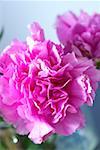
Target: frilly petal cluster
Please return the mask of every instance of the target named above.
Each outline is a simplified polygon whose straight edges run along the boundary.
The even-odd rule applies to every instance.
[[[65,47],[65,51],[68,52],[74,51],[77,56],[80,57],[87,57],[88,59],[92,59],[95,63],[98,62],[100,63],[100,14],[94,13],[96,14],[90,15],[83,11],[82,10],[79,16],[73,13],[74,12],[69,12],[62,15],[59,15],[57,18],[56,25],[56,29],[58,37],[60,41]]]
[[[85,58],[76,58],[74,52],[65,54],[62,47],[49,40],[46,40],[44,36],[44,31],[37,22],[29,25],[29,29],[32,35],[27,37],[25,43],[15,39],[2,53],[0,57],[0,114],[4,119],[4,120],[13,125],[16,129],[18,133],[23,135],[28,134],[28,136],[34,143],[39,144],[46,140],[49,136],[55,133],[62,135],[69,135],[84,126],[84,117],[80,109],[80,107],[84,104],[92,105],[95,96],[95,92],[97,88],[97,83],[100,79],[99,72],[95,68],[92,61]],[[95,76],[92,75],[95,74]]]

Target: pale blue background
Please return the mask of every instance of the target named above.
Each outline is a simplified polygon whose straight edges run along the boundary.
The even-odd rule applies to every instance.
[[[45,30],[45,32],[46,38],[51,39],[57,42],[58,42],[55,32],[54,25],[56,17],[58,14],[62,14],[65,12],[70,10],[75,12],[75,13],[79,14],[80,10],[84,10],[91,14],[95,12],[96,12],[100,13],[100,1],[64,1],[66,2],[62,1],[8,1],[3,0],[5,1],[0,1],[0,27],[4,26],[5,31],[4,34],[3,38],[0,44],[0,50],[1,50],[7,45],[8,45],[13,38],[17,37],[22,40],[25,40],[26,35],[28,34],[27,29],[27,25],[32,22],[35,21],[41,22],[40,23]],[[89,110],[88,120],[89,124],[93,124],[92,123],[90,115],[91,113],[94,119],[94,124],[96,124],[96,127],[99,132],[98,131],[98,135],[100,135],[100,96],[99,91],[93,108],[91,110],[89,107],[88,111]]]

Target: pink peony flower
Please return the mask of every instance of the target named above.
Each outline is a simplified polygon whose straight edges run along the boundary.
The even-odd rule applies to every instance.
[[[86,57],[90,59],[91,58],[96,62],[100,62],[100,14],[95,14],[91,16],[87,14],[88,13],[82,11],[79,16],[77,16],[73,13],[72,12],[66,13],[61,16],[58,16],[56,24],[56,29],[58,37],[60,41],[65,47],[65,51],[68,52],[74,51],[75,52],[77,56],[82,56]]]
[[[77,59],[74,53],[64,54],[61,46],[54,43],[49,40],[45,40],[43,30],[38,23],[35,23],[31,25],[30,24],[29,28],[31,32],[31,36],[27,37],[26,42],[21,42],[15,39],[4,51],[0,57],[0,114],[7,122],[12,124],[16,129],[19,134],[28,134],[28,137],[35,143],[39,144],[46,140],[49,136],[55,133],[62,135],[69,135],[84,126],[84,118],[82,113],[80,107],[84,104],[92,105],[95,96],[95,92],[97,87],[97,81],[100,80],[99,71],[97,71],[93,65],[92,61],[85,58],[81,59]],[[95,76],[92,75],[95,74]]]

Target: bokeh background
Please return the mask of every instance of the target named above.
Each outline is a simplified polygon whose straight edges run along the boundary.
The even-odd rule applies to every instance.
[[[74,1],[69,0],[63,1],[28,1],[30,0],[24,1],[19,1],[11,0],[13,1],[7,0],[0,0],[0,30],[1,30],[3,26],[4,30],[4,33],[1,41],[0,42],[0,51],[1,51],[10,43],[12,39],[17,38],[24,40],[28,33],[27,26],[28,24],[34,22],[32,21],[36,21],[40,23],[41,25],[45,30],[45,34],[47,39],[50,39],[56,42],[58,42],[58,41],[55,30],[55,21],[56,17],[58,14],[62,14],[70,10],[78,14],[79,14],[81,9],[91,14],[95,12],[100,13],[100,1],[95,1],[97,0],[91,1],[85,1],[79,0],[81,1],[72,0]],[[100,90],[99,88],[96,95],[96,99],[93,107],[87,109],[87,107],[83,108],[85,113],[86,113],[86,125],[85,129],[83,129],[89,138],[90,138],[91,144],[98,143],[100,140]]]

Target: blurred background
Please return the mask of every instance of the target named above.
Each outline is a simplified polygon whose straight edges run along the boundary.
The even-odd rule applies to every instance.
[[[18,1],[0,0],[0,30],[3,34],[2,38],[0,41],[0,51],[2,51],[6,46],[10,44],[11,40],[15,38],[19,38],[20,40],[24,40],[28,33],[27,26],[28,24],[34,22],[32,21],[36,21],[40,23],[41,25],[45,30],[45,35],[47,39],[50,39],[56,42],[58,42],[57,37],[55,33],[55,22],[56,16],[70,10],[78,14],[79,14],[81,9],[91,14],[95,12],[100,13],[100,1],[87,1],[74,1],[76,0],[70,1],[27,1]],[[87,146],[90,142],[90,148],[86,149],[81,147],[80,150],[90,150],[94,149],[96,150],[100,150],[100,146],[97,146],[100,140],[100,93],[99,88],[96,95],[96,99],[93,107],[87,109],[87,107],[83,108],[83,109],[86,114],[86,127],[76,135],[73,136],[79,141],[78,145],[80,143],[81,137],[84,137],[88,139]],[[57,148],[58,150],[63,149],[61,150],[66,150],[66,147],[65,149],[61,147],[60,142],[63,141],[63,145],[67,146],[66,145],[66,140],[73,143],[74,144],[72,137],[66,137],[66,139],[61,137],[59,137],[57,143]],[[15,136],[16,136],[14,144],[15,143],[17,143],[17,136],[13,130],[13,132],[8,130],[8,128],[7,129],[6,136],[9,132]],[[32,143],[24,138],[25,137],[18,137],[30,145],[34,143]],[[33,149],[37,150],[38,146],[35,146],[35,148],[30,148],[30,150]],[[55,146],[53,148],[52,145],[50,150],[53,150]],[[45,146],[43,148],[48,150],[47,147],[48,147],[48,143],[46,149]],[[23,148],[25,149],[23,150],[27,150],[27,146]],[[19,150],[20,146],[18,145],[17,149]],[[4,150],[1,146],[0,150]],[[52,142],[52,138],[50,142],[49,140],[49,143]],[[73,150],[74,148],[70,149],[67,150]],[[12,149],[11,146],[9,149],[13,150]],[[42,147],[38,147],[42,150]],[[5,150],[9,150],[6,147]],[[86,142],[85,140],[85,144],[86,146]],[[4,28],[4,33],[3,31]],[[14,146],[13,149],[14,150]]]

